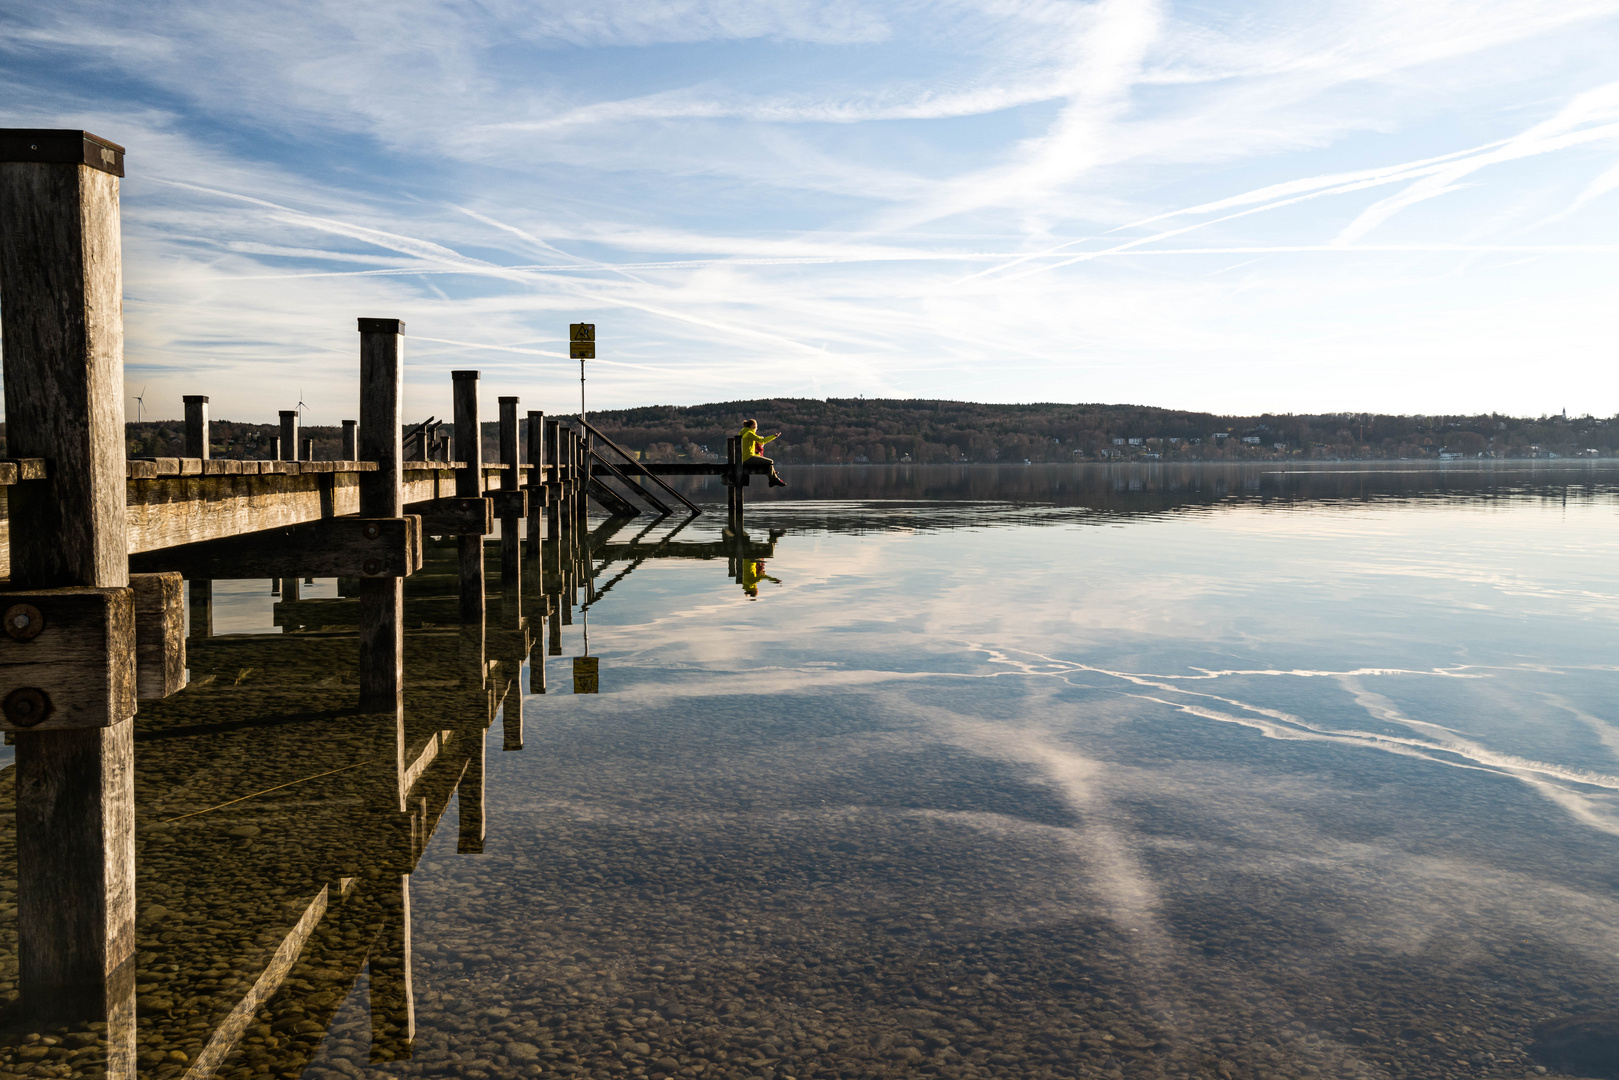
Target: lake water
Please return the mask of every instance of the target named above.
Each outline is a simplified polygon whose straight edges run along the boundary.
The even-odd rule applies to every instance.
[[[192,687],[137,716],[139,1059],[143,1076],[810,1077],[1619,1077],[1619,468],[1563,467],[1106,467],[793,469],[781,494],[750,486],[746,530],[762,560],[736,558],[721,515],[597,530],[587,606],[548,630],[528,597],[533,653],[492,581],[490,622],[477,649],[454,620],[453,548],[407,584],[406,739],[353,714],[352,602],[337,581],[302,585],[295,605],[272,597],[270,582],[215,583],[212,638],[191,639]],[[69,1075],[94,1049],[14,1022],[0,1061],[12,1074]],[[587,633],[600,693],[571,692]],[[404,813],[394,801],[397,769],[418,768]],[[0,991],[15,996],[14,958]]]

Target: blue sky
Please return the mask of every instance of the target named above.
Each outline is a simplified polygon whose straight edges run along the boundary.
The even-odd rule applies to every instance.
[[[355,414],[358,315],[407,320],[407,415],[448,412],[450,368],[479,367],[489,414],[499,393],[552,412],[577,408],[577,365],[565,360],[568,322],[595,321],[601,343],[589,390],[595,408],[789,395],[1133,402],[1219,411],[1619,412],[1619,0],[1399,0],[1177,4],[1145,0],[864,3],[853,0],[560,0],[554,3],[334,0],[244,5],[0,1],[0,120],[10,126],[84,127],[129,147],[124,196],[127,389],[146,389],[147,415],[179,416],[182,393],[209,393],[215,417],[266,421],[304,396],[311,424]]]

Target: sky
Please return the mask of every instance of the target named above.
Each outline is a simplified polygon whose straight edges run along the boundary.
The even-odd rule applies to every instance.
[[[358,316],[406,320],[406,419],[449,413],[451,369],[478,368],[485,414],[504,393],[551,413],[578,409],[579,365],[566,359],[568,323],[596,323],[599,358],[587,366],[590,409],[780,397],[914,397],[988,401],[1125,402],[1220,412],[1619,413],[1619,0],[1318,0],[1314,3],[1010,0],[867,3],[856,0],[311,0],[231,4],[0,0],[0,125],[84,128],[128,147],[123,206],[127,413],[179,418],[181,394],[209,394],[215,418],[266,422],[301,400],[306,424],[330,424],[357,414]]]

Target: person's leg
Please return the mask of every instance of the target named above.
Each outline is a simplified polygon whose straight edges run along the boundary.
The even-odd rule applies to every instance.
[[[754,460],[762,462],[768,465],[770,469],[768,484],[770,486],[787,486],[784,480],[780,477],[775,468],[773,459],[767,458],[762,455],[755,455]]]

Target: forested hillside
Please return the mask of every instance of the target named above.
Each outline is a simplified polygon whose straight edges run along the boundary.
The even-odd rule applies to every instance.
[[[1095,461],[1100,460],[1232,460],[1285,458],[1378,458],[1614,456],[1619,440],[1614,434],[1619,418],[1395,415],[1354,413],[1230,416],[1129,405],[1077,404],[992,405],[945,400],[859,399],[765,399],[684,407],[656,406],[591,413],[591,420],[614,440],[652,460],[718,460],[744,418],[757,418],[764,433],[783,432],[767,452],[786,463]],[[215,420],[211,429],[214,457],[262,458],[277,425]],[[130,456],[178,456],[182,451],[183,421],[161,420],[127,424]],[[341,428],[312,425],[299,434],[314,438],[317,459],[339,455]],[[495,423],[483,424],[485,460],[496,460]]]

